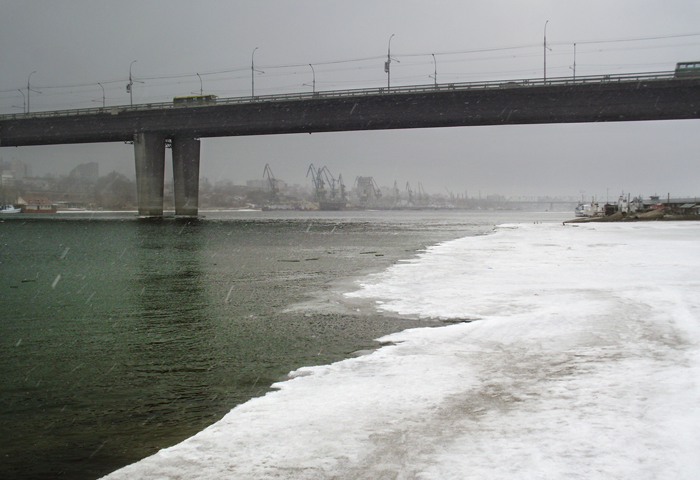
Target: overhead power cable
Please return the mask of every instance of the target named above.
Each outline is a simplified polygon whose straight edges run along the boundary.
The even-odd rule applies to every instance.
[[[518,45],[424,53],[416,53],[398,54],[397,57],[416,57],[464,55],[483,53],[521,50],[541,47],[540,43]],[[629,42],[635,42],[696,37],[700,37],[700,33],[689,33],[685,34],[666,35],[600,40],[588,40],[572,42],[550,42],[549,45],[570,45],[574,43],[578,45],[596,45]],[[99,82],[81,83],[58,85],[37,85],[36,89],[52,90],[94,87],[100,83],[104,85],[118,84],[127,80],[119,79],[103,80]],[[384,55],[379,56],[364,57],[340,60],[318,62],[314,62],[313,66],[325,66],[347,64],[375,61],[384,59]],[[180,73],[175,74],[144,76],[139,77],[133,76],[134,80],[140,81],[167,80],[194,77],[197,73]],[[198,74],[202,76],[224,75],[234,73],[240,74],[248,70],[249,66],[236,68],[210,71]],[[267,70],[298,68],[308,68],[309,62],[277,65],[260,65]],[[360,70],[366,67],[357,66],[352,68],[333,69],[328,72],[350,70]],[[24,87],[25,86],[0,90],[0,94],[13,92]],[[628,49],[661,48],[665,46],[653,46],[643,47],[632,47]],[[279,76],[285,74],[280,73],[267,76]],[[506,58],[503,56],[498,56],[491,59]],[[242,75],[233,77],[234,79],[243,78]],[[533,54],[526,54],[521,56],[533,56]]]
[[[632,38],[615,39],[607,40],[599,40],[568,42],[550,42],[551,45],[559,45],[576,43],[577,45],[590,44],[617,43],[624,42],[643,41],[678,38],[691,37],[696,37],[700,36],[700,33],[690,33],[688,34],[669,35],[661,36],[640,37]]]

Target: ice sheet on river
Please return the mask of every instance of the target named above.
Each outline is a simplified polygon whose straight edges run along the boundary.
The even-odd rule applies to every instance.
[[[700,222],[581,225],[577,227],[546,224],[501,226],[492,235],[466,238],[435,246],[419,257],[371,277],[351,296],[378,299],[380,309],[396,313],[436,317],[480,319],[474,322],[405,331],[383,339],[395,343],[368,355],[327,366],[299,369],[294,379],[278,384],[280,390],[236,407],[224,419],[184,442],[112,474],[109,478],[303,479],[358,478],[482,479],[487,478],[688,479],[700,476]]]

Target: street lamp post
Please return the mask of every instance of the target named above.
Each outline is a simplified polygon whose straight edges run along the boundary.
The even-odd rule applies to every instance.
[[[436,62],[435,55],[433,54],[431,54],[433,58],[434,64],[434,76],[433,74],[435,88],[437,89],[437,79]]]
[[[199,93],[200,95],[204,95],[204,85],[202,82],[202,77],[198,73],[196,74],[199,78]]]
[[[544,59],[544,63],[543,76],[544,82],[546,85],[546,51],[547,47],[546,42],[546,29],[548,21],[548,19],[545,23],[544,30],[544,41],[543,45]]]
[[[133,63],[136,63],[136,60],[135,60],[131,62],[129,70],[129,82],[127,86],[127,90],[130,94],[130,105],[134,106],[133,105],[133,88],[132,71],[132,67]]]
[[[23,98],[23,113],[26,113],[26,97],[21,89],[18,89],[18,91],[22,94]]]
[[[264,73],[264,72],[260,70],[256,70],[254,66],[254,57],[255,51],[259,48],[257,47],[256,46],[252,53],[251,60],[251,96],[253,100],[255,98],[254,89],[254,75],[256,72],[260,73]]]
[[[104,88],[101,83],[98,82],[98,85],[102,88],[103,98],[103,108],[105,108],[105,92]]]
[[[36,71],[34,71],[30,73],[28,77],[27,90],[27,113],[30,113],[30,90],[31,92],[30,83],[30,78],[33,73],[36,73]]]
[[[312,85],[312,93],[315,94],[315,86],[316,82],[315,77],[315,71],[312,65],[313,64],[309,64],[310,68],[311,66],[313,76]]]
[[[387,60],[385,63],[385,72],[387,73],[388,77],[387,91],[389,92],[390,90],[390,67],[391,61],[390,48],[391,40],[395,34],[391,34],[388,44],[388,51]]]

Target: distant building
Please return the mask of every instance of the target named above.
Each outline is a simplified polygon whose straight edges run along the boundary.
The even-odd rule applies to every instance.
[[[357,193],[360,203],[363,204],[377,200],[382,197],[382,193],[373,177],[368,177],[358,176],[356,179]]]
[[[1,185],[4,187],[10,187],[14,185],[14,176],[10,170],[3,170],[2,173],[1,181]]]
[[[97,162],[89,162],[77,166],[70,172],[69,176],[88,180],[92,181],[96,181],[99,177],[99,166]]]
[[[11,170],[16,180],[22,180],[26,177],[32,177],[32,172],[31,165],[26,164],[19,160],[13,160],[11,163]]]
[[[56,213],[57,210],[55,205],[46,197],[35,197],[25,196],[17,198],[17,204],[21,206],[22,213]]]
[[[31,178],[25,177],[23,181],[24,185],[27,187],[37,191],[47,191],[51,190],[53,183],[51,180],[44,178]]]
[[[271,190],[270,183],[268,179],[263,179],[259,180],[247,180],[246,185],[249,189],[256,190],[262,190],[268,192]],[[287,183],[282,180],[275,179],[276,187],[281,190],[288,187]]]
[[[265,186],[269,184],[267,180],[247,180],[246,182],[246,186],[251,189],[260,190],[266,189],[265,188]]]
[[[13,186],[16,182],[24,180],[24,178],[31,176],[32,172],[31,165],[26,164],[19,160],[14,160],[11,162],[0,162],[2,166],[2,186]]]
[[[497,203],[501,203],[506,201],[506,200],[505,196],[498,194],[491,194],[486,196],[486,201],[488,202]]]

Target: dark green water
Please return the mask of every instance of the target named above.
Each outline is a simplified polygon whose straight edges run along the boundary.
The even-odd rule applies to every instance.
[[[221,418],[234,406],[269,390],[269,386],[300,366],[329,363],[348,357],[353,351],[376,347],[375,337],[427,322],[378,316],[369,308],[350,308],[338,300],[343,289],[352,288],[351,279],[382,269],[439,241],[487,232],[494,224],[517,220],[560,220],[548,214],[417,212],[341,212],[335,213],[243,212],[211,214],[200,220],[141,221],[132,214],[60,214],[42,218],[21,216],[0,219],[0,458],[0,478],[52,478],[93,479],[185,439]]]

